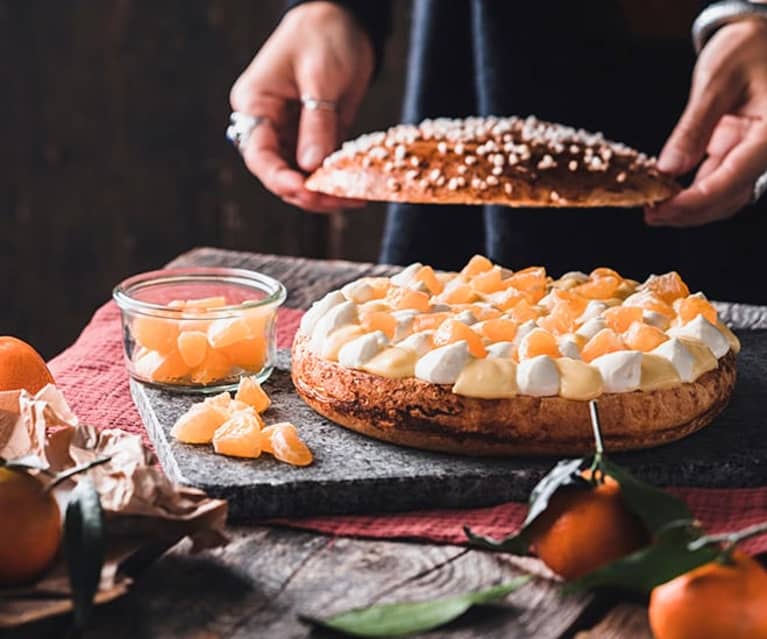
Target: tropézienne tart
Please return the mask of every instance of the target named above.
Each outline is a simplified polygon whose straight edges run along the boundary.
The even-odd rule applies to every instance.
[[[700,293],[691,294],[677,272],[651,276],[641,284],[604,267],[590,273],[570,272],[554,280],[540,266],[512,272],[476,255],[461,272],[440,272],[416,263],[390,278],[362,278],[324,296],[304,315],[293,345],[292,375],[298,394],[316,411],[338,424],[376,438],[407,446],[470,455],[581,454],[594,448],[587,401],[598,398],[604,440],[609,450],[630,450],[654,446],[679,439],[710,423],[728,402],[735,383],[738,339],[718,318],[716,308]]]
[[[473,118],[427,120],[418,125],[397,125],[384,132],[367,134],[346,143],[306,180],[308,190],[340,196],[371,200],[453,204],[497,204],[509,206],[552,207],[639,206],[664,201],[680,189],[672,178],[658,171],[654,160],[622,144],[605,139],[602,135],[538,120],[533,117]]]

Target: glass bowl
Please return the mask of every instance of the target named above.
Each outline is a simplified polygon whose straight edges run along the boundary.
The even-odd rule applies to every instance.
[[[171,391],[212,393],[233,389],[243,375],[256,376],[260,382],[268,378],[274,367],[276,348],[275,322],[277,310],[286,298],[286,289],[279,281],[260,273],[243,269],[206,267],[152,271],[128,278],[115,287],[113,296],[121,311],[125,359],[129,374],[139,381]]]

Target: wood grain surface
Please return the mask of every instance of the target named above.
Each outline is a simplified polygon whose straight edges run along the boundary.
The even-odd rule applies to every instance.
[[[645,606],[619,602],[609,597],[562,598],[551,575],[538,560],[477,551],[455,546],[339,538],[273,527],[252,526],[231,528],[229,546],[192,556],[185,541],[135,576],[135,586],[126,597],[98,608],[84,639],[168,639],[182,637],[198,639],[262,637],[276,638],[329,637],[334,635],[312,630],[297,619],[298,612],[325,616],[351,607],[381,602],[423,599],[484,587],[526,572],[536,575],[535,580],[507,598],[502,606],[484,607],[471,612],[447,627],[421,636],[454,639],[484,638],[587,639],[651,639]],[[223,265],[266,269],[281,278],[291,291],[290,305],[305,306],[320,294],[362,274],[387,272],[386,268],[346,262],[324,262],[204,249],[184,254],[172,263],[176,266]],[[4,634],[8,639],[50,639],[63,637],[69,620],[60,618],[32,624]],[[750,307],[744,311],[750,322],[765,322],[767,309]]]

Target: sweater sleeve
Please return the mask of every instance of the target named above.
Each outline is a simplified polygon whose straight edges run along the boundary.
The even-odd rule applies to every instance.
[[[374,52],[375,60],[375,66],[374,77],[378,72],[382,63],[386,41],[392,31],[392,2],[388,0],[331,0],[351,13],[360,25],[369,35]],[[286,11],[305,3],[313,0],[287,0]]]

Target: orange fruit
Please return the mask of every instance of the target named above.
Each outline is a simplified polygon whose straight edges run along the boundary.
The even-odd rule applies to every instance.
[[[473,303],[475,304],[459,305],[455,305],[453,309],[457,312],[460,312],[464,310],[469,310],[479,322],[498,318],[502,315],[502,312],[493,306],[486,304]]]
[[[507,341],[512,341],[516,335],[518,326],[514,321],[508,319],[498,318],[488,320],[483,322],[479,330],[480,334],[492,342]]]
[[[306,466],[314,460],[311,451],[300,438],[294,425],[287,422],[283,422],[266,427],[262,432],[262,445],[264,450],[272,453],[276,459],[297,466]]]
[[[209,385],[226,379],[232,376],[232,365],[228,358],[219,351],[213,349],[209,349],[205,358],[200,366],[193,370],[191,377],[192,381],[196,384]]]
[[[261,370],[265,364],[266,360],[266,338],[258,336],[242,341],[236,342],[227,346],[216,349],[232,364],[240,368],[250,372],[257,372]]]
[[[178,322],[172,319],[148,316],[136,316],[131,323],[131,332],[133,337],[138,344],[150,350],[154,350],[163,352],[175,348],[176,342],[179,332]]]
[[[530,291],[543,289],[545,295],[545,287],[547,278],[545,268],[534,266],[513,273],[506,281],[508,285],[522,291]]]
[[[532,525],[531,534],[532,546],[539,557],[549,568],[567,580],[575,579],[636,550],[647,543],[647,535],[639,519],[626,508],[621,497],[620,487],[611,477],[606,477],[604,483],[588,489],[567,488],[557,491],[551,499],[546,509]]]
[[[584,297],[591,299],[599,299],[601,300],[610,298],[614,296],[620,284],[620,280],[614,276],[606,275],[608,276],[599,277],[574,287],[572,291]]]
[[[556,302],[550,311],[549,315],[538,319],[538,325],[555,334],[562,334],[571,332],[575,329],[576,321],[581,315],[586,305],[586,300],[582,298],[578,299],[561,299]]]
[[[689,296],[685,298],[681,298],[675,301],[674,307],[682,324],[685,324],[699,315],[703,315],[708,321],[715,325],[718,320],[717,312],[714,306],[706,300],[700,297],[693,296]]]
[[[214,431],[212,441],[215,452],[224,455],[245,458],[258,458],[261,453],[261,423],[257,415],[251,412],[242,411],[235,414]]]
[[[525,335],[520,342],[518,348],[518,357],[520,361],[542,355],[547,355],[553,358],[557,358],[561,356],[557,343],[553,335],[544,329],[536,328]]]
[[[192,444],[206,444],[211,442],[215,432],[228,418],[227,412],[222,410],[220,406],[205,401],[192,405],[189,410],[178,418],[171,430],[171,435],[180,442]]]
[[[651,275],[642,287],[643,289],[648,290],[663,301],[670,305],[676,299],[689,296],[690,292],[688,287],[676,271],[672,271],[662,275]]]
[[[209,343],[213,348],[217,349],[250,339],[253,336],[250,327],[244,317],[218,319],[210,322],[207,333]]]
[[[418,314],[413,318],[412,331],[415,333],[427,330],[434,330],[446,320],[450,317],[451,314],[446,312],[437,312],[437,313]]]
[[[487,352],[484,346],[480,335],[462,322],[453,319],[449,319],[442,323],[435,333],[433,339],[434,345],[437,347],[464,340],[468,343],[469,352],[475,357],[481,358],[486,356]]]
[[[424,266],[420,269],[419,269],[413,277],[415,281],[422,282],[427,288],[432,295],[438,295],[444,289],[444,285],[437,277],[431,266]]]
[[[190,299],[183,302],[183,306],[184,310],[199,311],[205,311],[210,309],[219,308],[227,305],[227,299],[223,296],[213,296],[205,298]]]
[[[366,314],[362,319],[361,325],[367,332],[371,332],[379,330],[383,332],[389,340],[393,339],[396,332],[398,322],[394,316],[387,312],[383,311],[375,311]]]
[[[206,333],[199,331],[183,331],[178,335],[177,342],[178,351],[183,361],[188,367],[193,368],[201,364],[205,358],[208,348],[208,342]]]
[[[643,314],[642,308],[622,306],[614,306],[603,311],[602,316],[608,327],[618,333],[622,333],[628,330],[631,325],[635,322],[642,322]]]
[[[512,287],[509,287],[492,295],[489,299],[493,304],[496,307],[504,311],[512,308],[521,301],[527,299],[526,295]]]
[[[647,310],[651,310],[661,314],[671,319],[675,316],[675,312],[671,305],[663,301],[647,290],[643,290],[632,294],[623,302],[623,306],[636,306]]]
[[[655,639],[762,639],[767,637],[767,572],[758,562],[742,552],[736,550],[732,556],[732,564],[713,562],[703,565],[653,589],[649,605],[649,621]]]
[[[42,357],[27,343],[17,338],[9,336],[0,336],[0,391],[24,389],[34,395],[46,385],[55,383],[53,378]]]
[[[523,299],[508,311],[508,314],[510,318],[519,324],[523,324],[527,321],[537,319],[542,313],[540,309],[533,307],[527,300]]]
[[[622,339],[616,332],[609,328],[605,328],[596,333],[584,346],[580,355],[584,361],[589,362],[598,357],[607,353],[625,350],[626,346]]]
[[[625,333],[623,339],[628,349],[644,352],[649,352],[670,338],[665,333],[656,327],[638,321],[633,323]]]
[[[472,287],[481,293],[488,294],[495,292],[503,288],[502,274],[501,267],[495,266],[489,270],[481,272],[473,277],[470,282]]]
[[[459,285],[450,288],[450,289],[443,292],[440,296],[441,301],[448,304],[467,304],[476,300],[480,297],[475,290],[469,285]]]
[[[428,312],[430,308],[430,296],[423,292],[401,287],[392,287],[386,297],[386,302],[395,310],[413,309],[422,312]]]
[[[483,272],[488,271],[493,268],[492,262],[486,257],[479,255],[474,255],[460,272],[461,278],[468,280]]]
[[[0,468],[0,521],[5,522],[0,527],[0,586],[5,586],[21,584],[35,579],[50,565],[58,551],[62,535],[61,516],[56,500],[36,477],[22,471]]]
[[[142,353],[134,360],[134,367],[139,376],[150,381],[172,383],[177,383],[183,381],[190,374],[190,367],[185,363],[176,349],[169,352],[160,352],[152,350]]]
[[[271,400],[258,382],[255,377],[241,377],[234,399],[242,402],[254,408],[258,414],[267,410],[271,404]]]
[[[590,273],[590,277],[593,279],[604,277],[613,277],[621,281],[624,279],[618,272],[610,268],[606,267],[597,267]]]

